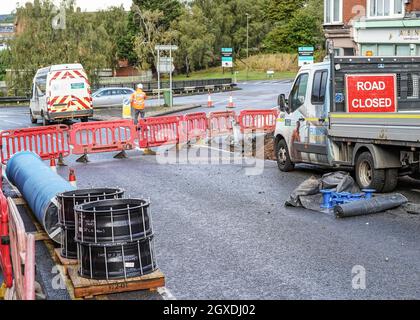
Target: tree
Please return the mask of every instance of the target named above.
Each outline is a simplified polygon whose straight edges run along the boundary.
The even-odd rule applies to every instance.
[[[153,11],[147,10],[141,10],[139,6],[133,5],[134,17],[138,23],[137,27],[139,31],[135,38],[134,49],[137,55],[140,67],[144,69],[150,68],[155,69],[157,57],[157,53],[154,47],[159,44],[171,42],[171,32],[166,32],[160,22],[162,18],[163,14],[162,12],[157,10]]]
[[[6,75],[6,71],[10,66],[10,58],[11,58],[9,50],[4,50],[0,51],[0,81],[4,81]]]
[[[202,10],[198,6],[194,5],[191,10],[185,9],[183,13],[176,22],[172,23],[173,37],[179,48],[175,55],[176,59],[176,65],[181,69],[188,74],[193,70],[207,68],[214,59],[214,53],[213,49],[215,41],[214,35],[208,32],[207,26],[208,24],[207,19],[203,14]]]
[[[75,7],[74,1],[63,2],[65,11],[66,23],[64,29],[53,28],[52,21],[58,16],[51,0],[35,0],[33,4],[28,3],[23,7],[17,9],[17,20],[24,30],[10,42],[11,61],[10,66],[14,73],[8,84],[14,89],[19,89],[25,92],[30,88],[32,79],[38,69],[50,65],[68,63],[82,63],[88,74],[92,83],[98,81],[97,70],[113,67],[115,60],[115,48],[111,38],[107,31],[109,25],[97,20],[94,13],[85,13]]]
[[[141,11],[159,11],[163,14],[159,17],[159,21],[162,28],[165,31],[169,29],[171,23],[177,19],[182,13],[182,9],[183,7],[181,3],[177,0],[133,0],[133,5],[137,6]],[[138,29],[134,31],[139,31]]]
[[[288,22],[295,12],[300,9],[304,7],[306,0],[266,0],[263,6],[264,15],[266,19],[267,19],[271,22],[277,22],[284,23]],[[323,10],[318,10],[321,11]]]
[[[96,25],[103,26],[109,38],[110,45],[111,47],[108,53],[111,65],[116,68],[120,59],[132,59],[132,54],[127,50],[130,50],[130,46],[129,41],[133,41],[132,35],[128,35],[128,15],[125,11],[123,6],[119,7],[111,7],[106,10],[99,11],[95,16]]]
[[[300,8],[294,13],[286,24],[277,25],[266,37],[264,41],[265,50],[269,52],[281,52],[296,53],[299,46],[311,45],[315,47],[320,47],[324,44],[324,39],[322,27],[323,18],[322,13],[319,9],[322,4],[322,0],[309,0],[304,7]]]

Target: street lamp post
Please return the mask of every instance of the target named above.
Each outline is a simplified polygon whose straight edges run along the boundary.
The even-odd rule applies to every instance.
[[[248,67],[249,60],[248,62],[249,54],[249,22],[250,16],[247,12],[246,14],[247,20],[247,32],[246,30],[247,36],[247,75],[246,77],[248,82],[249,66]]]

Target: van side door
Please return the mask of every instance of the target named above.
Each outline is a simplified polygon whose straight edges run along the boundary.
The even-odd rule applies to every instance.
[[[297,76],[289,96],[288,110],[284,117],[284,136],[287,137],[287,143],[289,147],[289,153],[292,161],[297,163],[303,161],[301,153],[299,151],[295,146],[304,140],[306,131],[304,119],[305,115],[305,104],[308,97],[309,71],[305,70]]]
[[[295,142],[294,146],[297,152],[300,152],[302,161],[310,163],[321,164],[328,164],[328,152],[327,143],[328,125],[327,121],[328,113],[327,100],[328,69],[313,69],[310,79],[310,86],[308,89],[309,95],[305,102],[305,106],[302,111],[303,115],[301,122],[301,126],[305,129],[301,136],[300,142]]]

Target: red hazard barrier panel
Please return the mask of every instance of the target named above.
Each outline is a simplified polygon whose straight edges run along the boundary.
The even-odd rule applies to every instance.
[[[54,126],[50,126],[35,128],[16,129],[3,131],[0,135],[1,161],[4,164],[15,154],[22,151],[31,151],[39,155],[44,161],[53,158],[65,157],[71,154],[67,137],[69,127],[65,125],[56,125]]]
[[[137,138],[136,128],[132,120],[118,120],[114,121],[102,121],[86,123],[77,123],[72,126],[69,135],[69,142],[72,147],[72,153],[79,155],[83,154],[85,158],[87,154],[118,151],[130,150],[135,147],[135,141]]]
[[[14,282],[10,295],[12,300],[35,300],[35,236],[26,232],[22,219],[14,201],[9,197],[7,201],[9,208],[10,218],[9,225],[11,252],[12,262],[13,266]]]
[[[8,205],[7,200],[2,191],[0,189],[0,252],[0,267],[2,271],[5,284],[7,288],[11,288],[13,284],[12,264],[10,258],[10,249],[9,226],[9,220]]]
[[[235,111],[225,111],[223,112],[214,112],[210,113],[208,121],[209,121],[209,137],[212,138],[217,136],[228,135],[233,134],[233,128],[235,120]]]
[[[241,129],[242,133],[246,131],[271,132],[275,131],[278,114],[278,111],[274,110],[243,110],[238,117],[238,123]]]
[[[141,148],[145,148],[156,147],[164,145],[175,144],[179,144],[180,140],[180,132],[181,134],[180,123],[183,117],[175,116],[168,116],[166,117],[160,117],[141,119],[140,118],[138,126],[139,128],[139,144]]]
[[[184,142],[189,142],[195,139],[203,139],[207,137],[208,123],[207,115],[204,111],[199,113],[193,113],[185,115],[183,119],[183,132],[184,136],[182,140]]]

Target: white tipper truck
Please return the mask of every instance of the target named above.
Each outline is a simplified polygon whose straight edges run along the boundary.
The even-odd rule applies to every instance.
[[[336,57],[332,54],[326,62],[303,66],[297,75],[288,98],[282,93],[279,97],[280,112],[275,133],[275,150],[279,169],[286,172],[293,170],[296,163],[306,163],[336,168],[344,168],[353,170],[358,184],[362,189],[374,189],[378,192],[391,192],[396,188],[399,176],[407,175],[420,179],[420,57]]]

